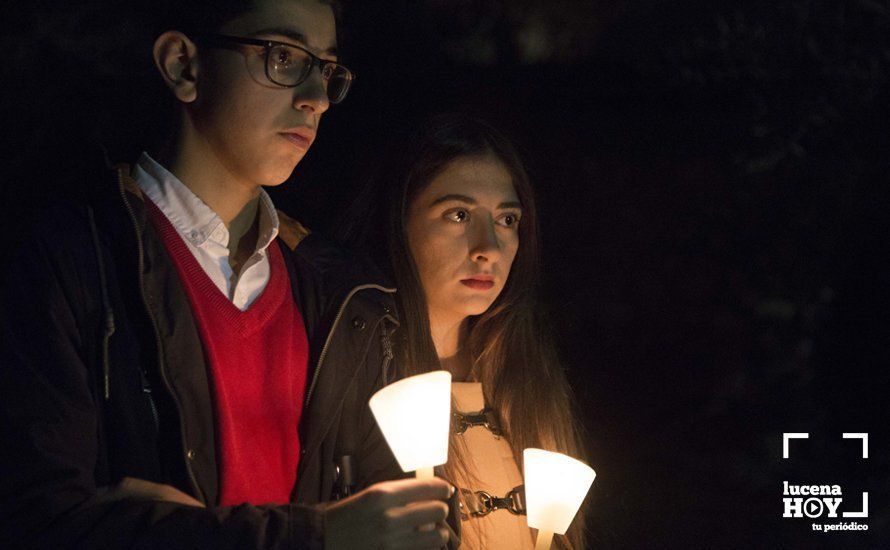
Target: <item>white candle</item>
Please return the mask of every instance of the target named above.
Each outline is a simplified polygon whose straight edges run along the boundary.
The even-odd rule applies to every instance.
[[[409,377],[382,388],[370,398],[369,405],[388,444],[404,472],[415,471],[418,478],[432,477],[432,467],[443,464],[447,461],[451,398],[451,374],[446,371],[436,371]]]
[[[584,499],[596,475],[594,470],[582,462],[562,454],[539,449],[527,448],[523,453],[525,490],[528,526],[538,529],[536,550],[545,550],[549,548],[554,534],[565,534]]]

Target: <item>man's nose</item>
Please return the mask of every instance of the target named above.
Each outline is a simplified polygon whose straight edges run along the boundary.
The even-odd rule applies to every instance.
[[[330,105],[324,80],[319,67],[313,67],[308,77],[299,85],[295,87],[293,105],[295,109],[308,111],[315,114],[322,114],[328,109]]]
[[[470,258],[474,261],[484,261],[495,262],[500,258],[501,248],[496,232],[494,223],[490,216],[484,216],[484,219],[480,220],[471,228],[470,235]]]

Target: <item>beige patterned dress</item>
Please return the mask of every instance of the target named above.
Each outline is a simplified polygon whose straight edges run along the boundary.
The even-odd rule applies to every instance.
[[[484,426],[472,426],[456,437],[463,439],[468,452],[468,465],[477,479],[458,484],[474,492],[480,490],[485,491],[495,497],[504,497],[515,487],[523,484],[522,475],[513,456],[509,443],[505,438],[496,436]],[[462,522],[462,548],[473,550],[489,549],[496,550],[531,550],[535,547],[531,531],[526,524],[526,515],[515,515],[504,509],[498,509],[484,516],[469,517]],[[454,382],[452,386],[452,393],[457,410],[462,413],[476,413],[483,410],[485,406],[481,382]]]

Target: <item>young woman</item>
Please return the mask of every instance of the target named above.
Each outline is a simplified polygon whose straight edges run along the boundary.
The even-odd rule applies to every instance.
[[[463,546],[469,548],[532,548],[535,542],[523,516],[513,513],[522,510],[522,450],[532,446],[580,457],[581,451],[566,381],[541,318],[535,295],[540,261],[535,202],[527,174],[513,147],[501,134],[483,121],[456,115],[432,118],[407,142],[394,166],[387,166],[385,183],[370,188],[356,204],[370,222],[353,232],[351,242],[372,251],[386,247],[379,265],[388,267],[398,289],[397,300],[402,316],[403,337],[398,345],[398,363],[409,375],[444,368],[453,374],[454,419],[446,475],[461,489]],[[583,548],[583,514],[579,514],[566,537],[556,537],[558,547]],[[380,206],[368,208],[373,199]]]

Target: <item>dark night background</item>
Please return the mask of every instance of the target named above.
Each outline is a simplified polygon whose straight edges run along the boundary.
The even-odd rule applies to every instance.
[[[592,548],[708,547],[875,548],[890,546],[890,446],[887,441],[890,338],[888,175],[890,4],[877,1],[738,1],[398,0],[387,2],[344,2],[343,59],[359,76],[347,102],[330,110],[311,154],[273,198],[314,230],[331,231],[338,214],[385,153],[387,140],[429,112],[458,108],[487,118],[517,140],[540,195],[545,251],[543,293],[587,433],[591,463],[598,473],[589,498]],[[138,7],[89,1],[62,7],[40,4],[8,14],[2,41],[6,170],[3,207],[9,222],[19,202],[56,191],[53,176],[96,129],[122,160],[132,161],[153,127],[149,121],[164,92],[151,72]],[[870,494],[869,532],[813,533],[809,519],[781,518],[783,482],[842,484],[846,510],[857,509],[861,490]],[[796,443],[790,460],[781,459],[782,432],[810,432],[810,440]],[[841,439],[841,432],[869,432],[870,458],[860,460],[858,442]]]

